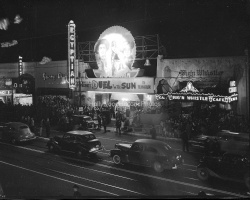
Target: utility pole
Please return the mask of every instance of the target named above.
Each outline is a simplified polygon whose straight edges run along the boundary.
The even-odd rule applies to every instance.
[[[81,95],[82,97],[81,92],[81,73],[79,70],[78,74],[79,82],[79,107],[81,107]]]

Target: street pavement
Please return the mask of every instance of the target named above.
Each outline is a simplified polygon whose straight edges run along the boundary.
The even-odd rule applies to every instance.
[[[130,132],[125,132],[127,133],[122,132],[121,136],[117,133],[116,132],[116,128],[111,124],[107,126],[107,131],[105,134],[102,126],[101,130],[93,130],[92,132],[96,134],[104,134],[110,137],[114,137],[128,136],[140,138],[151,138],[151,135],[144,129],[141,130],[143,131],[136,131],[134,130]],[[157,135],[156,139],[159,140],[168,142],[181,142],[181,140],[180,138],[176,138],[166,137],[159,135]],[[61,135],[65,132],[61,131],[59,131],[57,130],[57,126],[52,126],[51,129],[50,137],[53,137],[57,135]],[[42,137],[46,137],[45,128],[43,128],[43,132]],[[38,137],[38,129],[36,129],[35,133]]]

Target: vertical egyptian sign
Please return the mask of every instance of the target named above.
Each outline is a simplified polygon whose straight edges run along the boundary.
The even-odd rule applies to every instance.
[[[18,72],[19,78],[23,73],[23,63],[22,58],[23,57],[19,56],[18,65]]]
[[[71,20],[68,25],[68,58],[69,76],[69,88],[73,88],[76,87],[75,69],[76,50],[75,45],[76,43],[75,38],[75,25],[73,21]]]

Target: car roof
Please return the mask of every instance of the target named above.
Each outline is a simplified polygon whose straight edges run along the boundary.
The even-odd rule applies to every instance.
[[[75,117],[85,117],[83,118],[87,117],[91,117],[87,115],[72,115]]]
[[[27,126],[28,128],[28,125],[24,123],[20,122],[9,122],[5,124],[10,125],[11,125],[15,127],[23,126]]]
[[[75,130],[67,132],[68,134],[81,135],[92,135],[93,133],[88,131],[78,130]]]
[[[165,144],[169,145],[168,144],[162,141],[151,139],[138,139],[134,142],[138,143],[142,143],[147,144],[157,145],[156,146],[160,144],[161,145],[167,145]]]
[[[221,130],[219,133],[219,135],[225,135],[238,136],[244,138],[249,138],[249,133],[240,132],[236,132],[228,130]]]

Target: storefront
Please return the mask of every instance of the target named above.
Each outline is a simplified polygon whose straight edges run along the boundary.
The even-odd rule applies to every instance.
[[[0,81],[0,101],[4,103],[19,104],[19,103],[23,105],[29,105],[33,103],[34,87],[34,68],[35,64],[34,62],[30,63],[26,63],[22,62],[22,68],[21,72],[22,72],[21,76],[19,76],[19,62],[15,62],[17,63],[4,63],[0,65],[0,72],[1,76]]]
[[[157,65],[157,77],[155,81],[155,98],[160,101],[164,102],[171,111],[171,105],[175,106],[178,105],[185,110],[185,107],[193,107],[192,111],[195,106],[199,105],[199,109],[205,105],[213,106],[214,105],[221,109],[225,109],[231,111],[235,114],[249,117],[247,98],[247,90],[249,90],[246,85],[246,76],[248,76],[246,72],[247,66],[245,57],[233,57],[211,58],[178,59],[162,59],[159,55]]]
[[[35,68],[35,80],[36,92],[37,96],[44,95],[48,95],[63,96],[68,97],[71,95],[71,91],[69,88],[68,76],[67,65],[67,60],[63,61],[54,61],[44,64],[38,64]]]
[[[154,85],[154,78],[148,77],[139,77],[135,78],[92,78],[86,79],[80,82],[82,91],[84,91],[82,94],[84,103],[93,106],[100,106],[104,104],[108,104],[112,102],[119,102],[120,106],[129,106],[133,102],[141,102],[150,101],[150,95],[153,95]]]

